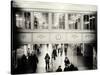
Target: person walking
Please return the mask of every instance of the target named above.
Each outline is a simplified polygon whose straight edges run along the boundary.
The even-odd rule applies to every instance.
[[[52,59],[53,57],[55,61],[56,59],[57,53],[56,49],[53,49],[52,55]]]
[[[45,66],[47,72],[48,70],[49,72],[49,67],[50,69],[49,65],[50,57],[48,53],[46,53],[46,55],[44,59],[45,59],[46,67]]]
[[[64,47],[64,51],[66,57],[67,55],[68,44],[65,44]]]
[[[60,52],[60,56],[62,56],[63,52],[63,44],[61,44]]]
[[[38,58],[36,54],[32,53],[29,57],[30,68],[31,68],[33,73],[36,73],[37,67],[38,61],[39,63]]]
[[[63,52],[63,48],[61,46],[60,51],[60,56],[62,56]]]

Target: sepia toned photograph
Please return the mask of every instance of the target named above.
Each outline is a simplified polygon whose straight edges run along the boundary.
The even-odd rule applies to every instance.
[[[12,0],[11,3],[11,74],[27,74],[42,73],[61,72],[77,71],[86,70],[96,70],[97,68],[97,6],[95,5],[86,5],[76,4],[56,3],[42,2],[26,1],[22,1]]]

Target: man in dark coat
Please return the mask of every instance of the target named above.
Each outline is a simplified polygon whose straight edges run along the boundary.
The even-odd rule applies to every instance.
[[[37,54],[31,54],[31,56],[29,58],[29,62],[31,66],[29,67],[32,67],[33,73],[36,73],[37,66],[38,60],[37,56],[35,55]]]
[[[53,49],[52,55],[52,59],[53,57],[55,61],[56,59],[57,53],[56,49]]]
[[[23,55],[21,59],[21,63],[20,67],[21,67],[20,71],[23,73],[25,73],[26,69],[27,70],[26,66],[27,62],[27,59],[25,55]]]
[[[65,66],[64,71],[70,71],[70,70],[69,66]]]
[[[36,54],[34,54],[32,60],[33,58],[33,65],[32,63],[34,72],[36,72],[37,66],[38,61],[39,62],[37,57]]]
[[[65,44],[64,48],[65,56],[67,56],[67,54],[68,44]]]
[[[62,56],[63,52],[63,44],[61,44],[60,52],[60,56]]]
[[[48,53],[47,53],[45,57],[46,69],[46,71],[49,71],[49,63],[50,57]]]
[[[78,70],[77,66],[76,68],[71,62],[69,66],[69,71],[74,71]]]
[[[60,65],[56,71],[57,72],[62,72],[61,66]]]
[[[65,66],[69,66],[67,65],[71,63],[70,62],[68,58],[69,57],[65,57],[64,64],[65,62]]]

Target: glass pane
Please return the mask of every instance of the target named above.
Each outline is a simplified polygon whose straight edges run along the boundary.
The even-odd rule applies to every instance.
[[[95,14],[87,14],[89,15],[84,15],[84,29],[91,30],[95,30],[96,22],[96,18]]]
[[[65,14],[61,13],[53,13],[52,18],[52,25],[53,23],[52,28],[53,29],[65,29]]]
[[[40,12],[34,12],[34,29],[48,29],[48,13]]]
[[[95,31],[96,25],[96,19],[94,17],[93,22],[93,28]]]
[[[90,30],[94,29],[93,28],[93,21],[94,20],[90,19]]]
[[[69,22],[68,26],[69,24],[69,29],[81,29],[81,15],[79,14],[68,14],[68,24]]]
[[[29,12],[25,12],[24,14],[25,22],[25,29],[31,29],[31,25],[30,14]]]
[[[89,29],[90,28],[90,24],[88,23],[86,24],[84,24],[84,29]]]
[[[89,21],[89,15],[84,15],[84,21]]]
[[[23,16],[24,16],[23,12],[16,12],[15,17],[16,15],[16,27],[19,28],[25,28],[24,21],[25,20]]]
[[[84,15],[84,29],[90,29],[90,24],[89,19],[89,15]]]
[[[95,30],[96,22],[96,18],[95,14],[91,14],[93,15],[90,15],[90,28],[91,30]]]
[[[30,13],[29,12],[25,12],[19,11],[21,12],[16,12],[16,26],[17,28],[26,29],[31,29],[31,24],[30,17]]]

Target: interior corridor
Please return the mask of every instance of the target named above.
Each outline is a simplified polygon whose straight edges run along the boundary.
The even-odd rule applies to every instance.
[[[63,70],[65,66],[64,62],[65,56],[64,49],[61,57],[60,53],[59,55],[57,51],[57,55],[56,60],[52,59],[51,55],[52,56],[53,47],[52,49],[52,44],[49,44],[48,48],[47,45],[43,44],[41,48],[40,47],[40,52],[41,52],[39,56],[38,57],[39,63],[37,65],[37,72],[40,73],[46,72],[45,67],[45,59],[44,59],[47,52],[49,54],[50,58],[50,65],[49,63],[50,67],[50,72],[54,71],[54,72],[57,70],[58,66],[62,65],[61,66],[62,70]],[[70,62],[75,65],[78,69],[79,70],[86,70],[87,69],[84,64],[83,56],[78,56],[74,54],[74,52],[73,47],[69,45],[67,51],[67,56]]]

